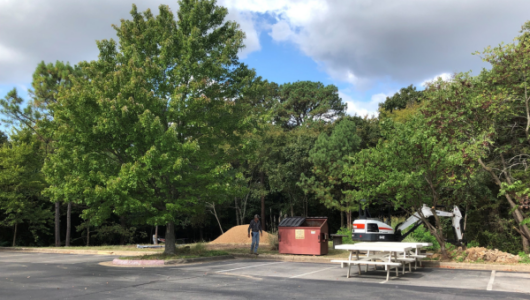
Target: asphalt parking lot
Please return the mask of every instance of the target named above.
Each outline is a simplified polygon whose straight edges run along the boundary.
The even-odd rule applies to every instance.
[[[161,298],[177,299],[390,299],[530,299],[529,273],[453,270],[424,268],[396,277],[385,283],[386,272],[370,270],[359,275],[352,270],[352,278],[346,278],[346,269],[340,269],[341,265],[268,261],[251,259],[247,260],[235,260],[154,268],[111,267],[100,265],[99,262],[110,261],[114,256],[23,253],[15,252],[0,252],[0,299],[150,299]]]

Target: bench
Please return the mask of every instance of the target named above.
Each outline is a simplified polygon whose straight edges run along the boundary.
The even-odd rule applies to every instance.
[[[343,261],[345,260],[333,260],[330,262],[336,262],[345,263],[349,265],[348,269],[347,278],[350,278],[351,269],[351,265],[357,265],[359,270],[359,274],[361,274],[361,269],[360,265],[364,265],[385,266],[385,270],[387,271],[387,279],[386,279],[388,282],[389,278],[390,270],[395,268],[396,270],[396,276],[399,276],[399,267],[403,264],[401,263],[395,262],[381,261],[379,262],[371,261],[363,259],[364,260]],[[368,257],[366,258],[373,259],[377,259],[374,257]]]
[[[413,254],[408,256],[411,257],[415,259],[415,270],[417,267],[417,263],[419,260],[420,264],[420,268],[422,265],[422,259],[424,259],[428,256],[426,255],[417,255]]]
[[[409,266],[409,272],[412,272],[411,267],[411,265],[412,263],[417,261],[416,258],[397,258],[394,260],[402,262],[403,266],[403,274],[405,274],[405,267],[407,263]]]

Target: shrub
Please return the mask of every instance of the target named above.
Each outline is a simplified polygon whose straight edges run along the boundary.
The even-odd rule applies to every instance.
[[[480,245],[478,244],[480,243],[474,240],[471,241],[466,244],[467,248],[479,247]]]
[[[519,263],[523,263],[528,264],[530,263],[530,258],[529,254],[526,253],[522,251],[518,253],[518,254],[521,259],[519,262]]]
[[[190,249],[190,253],[194,255],[204,255],[204,254],[207,250],[205,244],[203,243],[197,243]]]
[[[342,240],[343,244],[351,244],[355,243],[352,239],[352,232],[350,229],[343,227],[342,227],[338,230],[337,234],[342,235],[346,235],[346,237],[342,237]]]
[[[278,233],[276,232],[272,233],[269,233],[268,236],[269,243],[271,251],[272,250],[278,250],[279,248]]]

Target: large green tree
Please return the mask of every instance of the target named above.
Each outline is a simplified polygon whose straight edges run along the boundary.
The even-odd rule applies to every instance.
[[[343,180],[345,167],[350,157],[360,150],[361,138],[356,134],[357,130],[355,122],[348,117],[338,121],[330,135],[325,132],[320,134],[309,154],[309,160],[313,165],[312,170],[312,174],[303,173],[300,179],[299,186],[301,186],[306,194],[314,194],[326,207],[340,210],[346,212],[348,228],[352,226],[351,213],[353,206],[352,198],[350,194],[343,193],[354,188],[350,183]]]
[[[357,188],[346,192],[355,200],[367,199],[366,205],[376,202],[381,198],[385,199],[397,209],[402,209],[411,214],[419,211],[424,204],[431,208],[440,205],[452,205],[457,204],[452,194],[461,187],[470,175],[466,168],[461,168],[464,160],[464,154],[453,144],[436,136],[426,123],[422,115],[417,115],[404,124],[394,122],[388,119],[381,122],[383,137],[375,148],[365,149],[355,155],[351,165],[345,166],[346,181]],[[447,257],[442,221],[434,213],[435,223],[431,224],[420,212],[421,219],[440,244],[442,255]]]
[[[40,233],[47,233],[47,224],[53,216],[46,206],[41,195],[41,191],[45,188],[46,184],[41,169],[44,162],[44,153],[41,143],[29,129],[25,128],[12,136],[12,141],[3,144],[0,148],[0,210],[5,218],[0,220],[0,224],[4,226],[9,226],[14,228],[13,240],[12,246],[16,246],[17,231],[19,224],[26,223],[29,230],[37,242]]]
[[[318,121],[331,122],[335,119],[343,115],[346,107],[339,96],[337,87],[333,85],[326,86],[319,82],[302,81],[291,83],[287,83],[280,86],[279,91],[279,104],[275,113],[275,119],[276,123],[287,129],[296,128],[309,121]]]
[[[168,6],[160,5],[158,17],[148,10],[141,14],[133,4],[130,20],[122,20],[120,26],[114,26],[120,41],[104,40],[97,42],[100,53],[98,61],[79,63],[84,75],[72,77],[73,88],[61,90],[58,103],[50,105],[56,126],[57,150],[51,162],[46,164],[45,170],[52,185],[48,191],[54,198],[64,197],[70,200],[72,195],[83,193],[83,201],[90,207],[84,212],[95,225],[111,213],[135,215],[136,220],[153,225],[166,224],[166,238],[165,253],[175,254],[174,226],[184,214],[190,214],[200,201],[219,201],[230,182],[230,162],[244,147],[241,138],[248,128],[240,98],[241,93],[254,74],[238,62],[237,53],[243,46],[244,34],[236,23],[224,20],[228,11],[211,0],[184,0],[180,2],[176,19]]]
[[[3,116],[3,121],[16,128],[24,128],[32,130],[33,132],[40,141],[44,151],[45,159],[53,152],[54,133],[52,124],[53,118],[48,107],[49,105],[57,102],[57,97],[59,89],[66,89],[71,86],[71,82],[69,78],[70,74],[79,74],[79,68],[58,61],[54,64],[50,63],[47,64],[43,61],[38,64],[33,76],[32,87],[29,91],[30,97],[27,102],[19,96],[16,89],[11,90],[4,99],[0,99],[0,112]],[[56,199],[55,204],[55,246],[61,246],[60,227],[60,201],[63,199]],[[65,245],[69,246],[70,242],[71,222],[70,223],[71,202],[68,202],[67,219],[67,232],[65,241]]]

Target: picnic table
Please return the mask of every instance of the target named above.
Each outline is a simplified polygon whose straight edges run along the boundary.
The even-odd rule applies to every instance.
[[[399,276],[399,267],[403,265],[403,275],[405,272],[405,267],[407,263],[409,266],[409,271],[412,271],[411,265],[414,261],[416,267],[418,261],[426,257],[421,255],[417,252],[423,247],[431,246],[431,243],[412,243],[390,242],[362,242],[364,243],[338,245],[335,249],[351,251],[348,260],[333,260],[330,262],[340,262],[342,267],[346,263],[348,266],[347,278],[349,278],[351,273],[351,265],[358,265],[359,274],[361,274],[361,265],[366,265],[366,271],[368,271],[368,265],[380,266],[384,266],[387,273],[387,281],[389,280],[390,270],[395,269],[396,271],[396,276]],[[366,251],[366,256],[361,258],[359,254],[360,251]],[[355,255],[355,259],[351,258]]]

